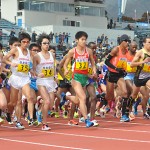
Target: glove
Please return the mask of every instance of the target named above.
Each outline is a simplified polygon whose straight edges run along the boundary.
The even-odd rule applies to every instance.
[[[125,70],[121,68],[116,68],[115,70],[121,75],[125,77],[127,74]]]
[[[6,75],[2,73],[0,75],[3,80],[6,79]]]

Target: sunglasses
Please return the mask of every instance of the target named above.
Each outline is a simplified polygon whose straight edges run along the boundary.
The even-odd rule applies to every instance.
[[[129,43],[130,41],[126,39],[124,40],[122,40]]]
[[[51,44],[48,42],[44,42],[41,44],[46,45],[47,43],[47,45]]]
[[[21,43],[25,43],[23,44],[27,43],[27,44],[31,42],[29,41],[21,41]]]

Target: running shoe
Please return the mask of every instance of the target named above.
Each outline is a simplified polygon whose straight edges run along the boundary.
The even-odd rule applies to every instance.
[[[74,118],[78,118],[79,116],[78,112],[75,112],[74,114]]]
[[[146,112],[143,116],[144,119],[150,119],[150,117],[148,113]]]
[[[93,119],[95,120],[90,121],[93,122],[93,127],[95,127],[99,126],[99,122],[98,124],[97,120]]]
[[[95,116],[100,116],[100,112],[96,111],[95,112]]]
[[[85,119],[85,123],[87,128],[91,127],[95,124],[88,119]]]
[[[59,118],[60,116],[59,117],[59,112],[55,112],[55,118]]]
[[[64,111],[63,118],[66,118],[64,119],[68,118],[68,112],[66,111]]]
[[[34,124],[34,123],[33,119],[29,119],[31,120],[28,120],[28,124],[29,126],[33,126]]]
[[[130,121],[129,117],[126,116],[128,115],[123,115],[120,120],[120,122],[129,122]]]
[[[23,126],[24,125],[19,122],[16,123],[16,128],[20,130],[21,130],[26,128]]]
[[[4,123],[4,118],[3,120],[0,116],[0,125]]]
[[[81,122],[85,122],[85,121],[84,117],[82,117],[80,118],[79,119],[80,124]]]
[[[42,130],[45,131],[51,130],[51,129],[48,125],[44,124],[43,123]]]
[[[75,120],[70,120],[69,122],[68,120],[68,125],[78,125],[78,122],[73,121]]]
[[[130,121],[134,120],[135,118],[135,116],[133,112],[130,112],[129,117]]]

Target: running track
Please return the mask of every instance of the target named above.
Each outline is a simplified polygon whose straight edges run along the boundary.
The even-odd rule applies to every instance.
[[[129,123],[120,123],[118,119],[114,118],[110,115],[107,115],[107,117],[103,119],[99,117],[96,118],[100,124],[100,127],[85,128],[84,123],[81,123],[77,126],[67,126],[67,119],[59,118],[60,119],[53,118],[49,118],[49,124],[52,129],[51,131],[41,131],[41,127],[28,127],[27,123],[23,120],[24,126],[27,128],[24,130],[18,130],[11,126],[6,123],[0,126],[0,149],[7,150],[13,149],[18,150],[59,150],[63,149],[76,150],[101,150],[99,149],[108,150],[146,150],[150,150],[150,120],[143,120],[142,117],[138,117],[133,121]]]

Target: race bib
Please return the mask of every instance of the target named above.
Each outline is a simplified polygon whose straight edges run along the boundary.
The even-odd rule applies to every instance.
[[[50,69],[42,69],[42,73],[44,74],[44,77],[50,77],[54,76],[54,69],[52,68]]]
[[[127,64],[126,59],[122,59],[124,58],[120,59],[118,63],[117,64],[117,68],[122,68],[126,70]]]
[[[150,63],[148,62],[149,63],[145,63],[143,67],[143,71],[146,72],[150,73]]]
[[[76,62],[76,70],[87,70],[88,68],[88,62]]]
[[[18,64],[17,71],[18,72],[28,73],[29,71],[29,65],[25,64]]]
[[[92,68],[88,68],[88,74],[92,75]]]
[[[130,73],[135,73],[137,69],[137,67],[131,67],[130,64],[132,63],[128,62],[127,65],[126,71]]]

